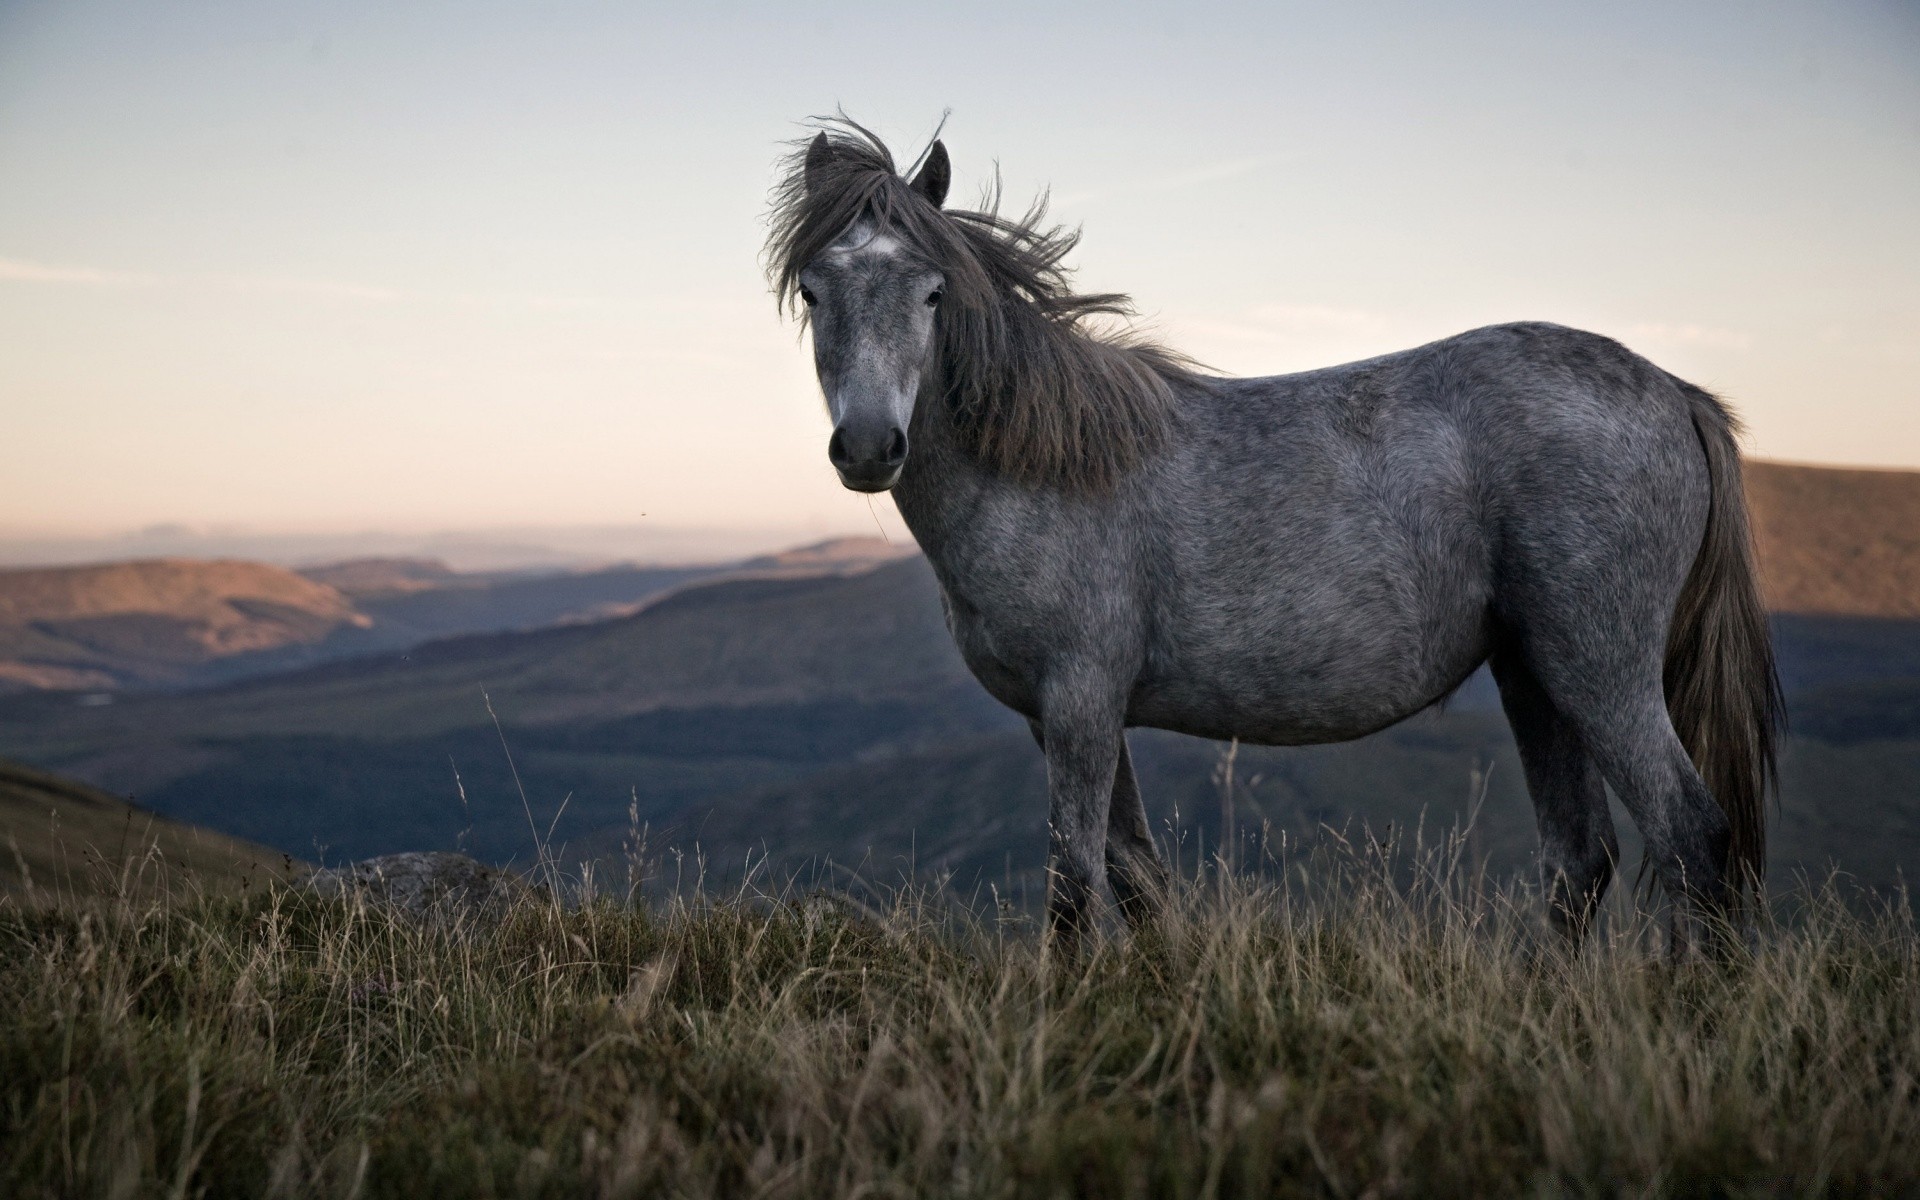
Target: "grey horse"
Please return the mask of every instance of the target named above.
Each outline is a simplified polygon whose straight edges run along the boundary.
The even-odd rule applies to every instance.
[[[1722,927],[1760,877],[1780,699],[1764,612],[1756,585],[1733,418],[1718,400],[1604,337],[1542,322],[1492,326],[1362,362],[1278,377],[1225,379],[1124,329],[1125,296],[1075,294],[1063,262],[1079,234],[1046,226],[1041,205],[1021,217],[946,209],[950,160],[937,139],[907,175],[869,130],[838,120],[796,150],[774,195],[767,262],[777,296],[807,323],[832,426],[828,457],[849,489],[889,491],[936,573],[957,647],[986,690],[1029,720],[1047,761],[1050,801],[1050,929],[1063,944],[1078,942],[1103,875],[1129,921],[1150,920],[1165,882],[1123,733],[1134,725],[1281,746],[1363,737],[1440,701],[1489,662],[1519,748],[1541,838],[1541,870],[1553,923],[1577,944],[1613,875],[1618,849],[1605,791],[1609,784],[1645,836],[1651,868],[1690,926]]]

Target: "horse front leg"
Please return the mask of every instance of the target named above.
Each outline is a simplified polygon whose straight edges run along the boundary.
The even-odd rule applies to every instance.
[[[1162,911],[1172,879],[1153,837],[1124,733],[1118,739],[1113,784],[1109,802],[1105,851],[1106,878],[1115,900],[1130,928],[1137,932],[1151,927]],[[1045,752],[1047,742],[1040,721],[1028,722],[1036,744]]]
[[[1056,949],[1069,956],[1076,955],[1094,916],[1099,880],[1104,874],[1110,811],[1123,728],[1117,705],[1101,702],[1103,689],[1056,685],[1048,688],[1038,729],[1048,766],[1050,851],[1049,856],[1049,922]]]
[[[1162,910],[1171,879],[1152,835],[1124,733],[1118,743],[1117,763],[1109,813],[1106,849],[1107,878],[1114,897],[1130,927],[1137,932],[1151,927]]]

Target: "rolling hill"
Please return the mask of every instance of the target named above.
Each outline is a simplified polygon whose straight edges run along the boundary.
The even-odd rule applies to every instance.
[[[967,674],[947,638],[931,573],[920,558],[820,569],[807,555],[668,589],[626,616],[525,631],[469,635],[200,690],[84,708],[57,694],[0,701],[0,751],[74,774],[178,817],[328,862],[399,849],[462,848],[494,861],[527,860],[546,837],[576,855],[614,857],[640,826],[655,851],[699,847],[726,870],[759,852],[789,863],[824,857],[890,871],[907,861],[978,882],[1034,870],[1044,849],[1044,770],[1020,721],[988,699]],[[1774,623],[1792,722],[1773,866],[1776,875],[1839,864],[1874,886],[1893,886],[1920,852],[1920,622],[1905,615],[1911,545],[1895,527],[1916,477],[1787,468],[1755,470],[1756,524],[1778,614]],[[1507,730],[1483,678],[1448,704],[1363,741],[1332,747],[1240,750],[1233,801],[1242,836],[1264,825],[1296,842],[1358,818],[1377,830],[1462,821],[1480,795],[1475,845],[1498,870],[1523,869],[1533,853],[1532,821]],[[1156,822],[1190,856],[1217,842],[1222,827],[1218,745],[1142,730],[1134,744]],[[402,600],[441,589],[396,587],[388,569],[338,583]],[[1800,583],[1827,561],[1869,563],[1822,592]],[[1814,516],[1797,507],[1803,495],[1820,499]]]
[[[776,778],[797,762],[830,761],[939,721],[1008,720],[966,675],[947,639],[931,574],[918,558],[862,573],[780,579],[738,578],[685,589],[625,618],[525,633],[475,636],[430,643],[409,653],[329,665],[190,694],[129,696],[110,706],[81,707],[63,696],[19,696],[0,708],[0,737],[32,761],[44,762],[179,815],[213,813],[230,829],[267,827],[232,824],[239,813],[309,813],[321,843],[361,853],[408,812],[444,831],[460,828],[454,773],[459,770],[484,826],[479,845],[498,857],[525,849],[525,822],[506,783],[505,759],[489,712],[497,713],[530,778],[577,792],[572,816],[624,814],[633,788],[658,796],[657,812],[692,794]],[[513,814],[490,842],[484,830],[486,813]],[[308,839],[289,844],[284,828],[268,840],[315,853]]]
[[[720,578],[774,578],[831,574],[862,570],[911,552],[911,547],[896,548],[874,538],[843,538],[737,562],[683,566],[623,565],[576,571],[457,573],[432,560],[357,560],[304,571],[305,576],[337,587],[371,617],[383,650],[466,634],[535,629],[561,623],[578,623],[628,615],[662,594],[695,582]]]
[[[0,759],[0,895],[29,900],[57,898],[64,901],[119,897],[138,899],[172,889],[195,887],[207,891],[225,891],[288,876],[295,867],[288,857],[269,848],[161,817],[86,785]]]
[[[0,714],[6,750],[139,796],[154,809],[326,862],[407,848],[462,848],[494,861],[528,860],[545,837],[575,856],[613,857],[640,825],[654,851],[700,847],[724,875],[755,853],[792,863],[823,856],[891,873],[906,862],[973,881],[1027,877],[1044,854],[1044,768],[1021,724],[967,677],[944,632],[930,570],[917,558],[856,575],[784,580],[732,580],[691,587],[619,621],[433,643],[400,660],[338,664],[189,695],[135,698],[104,708],[7,706]],[[1777,628],[1793,716],[1806,730],[1788,743],[1775,861],[1778,873],[1842,863],[1867,882],[1890,885],[1920,848],[1920,704],[1885,703],[1920,681],[1920,622],[1781,616]],[[1267,824],[1296,843],[1353,821],[1400,829],[1465,820],[1479,777],[1484,787],[1475,844],[1497,870],[1521,870],[1532,856],[1532,824],[1510,738],[1496,707],[1470,690],[1444,712],[1429,712],[1359,743],[1296,749],[1240,749],[1233,799],[1243,834]],[[1216,843],[1221,831],[1217,744],[1143,730],[1133,740],[1156,821],[1189,858]],[[1880,723],[1864,728],[1848,715],[1865,705]]]
[[[596,620],[626,614],[672,589],[709,578],[810,576],[860,570],[906,552],[875,539],[852,538],[739,562],[665,567],[622,565],[585,570],[461,573],[424,559],[363,559],[294,571],[259,563],[173,559],[61,568],[0,570],[0,691],[53,690],[97,692],[202,686],[344,659],[399,652],[433,639]]]
[[[182,682],[207,664],[226,658],[321,642],[340,629],[366,629],[372,622],[335,589],[279,567],[237,561],[151,560],[93,566],[0,571],[0,687],[94,689]]]
[[[1776,612],[1911,619],[1920,618],[1920,472],[1825,468],[1770,462],[1747,463],[1746,478],[1755,539],[1769,608]]]

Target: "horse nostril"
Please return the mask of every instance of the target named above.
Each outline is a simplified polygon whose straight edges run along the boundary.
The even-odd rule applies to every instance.
[[[849,427],[836,427],[830,437],[827,449],[829,462],[844,475],[872,476],[876,473],[897,470],[905,461],[908,448],[906,433],[903,429],[876,424],[864,425],[857,423]]]

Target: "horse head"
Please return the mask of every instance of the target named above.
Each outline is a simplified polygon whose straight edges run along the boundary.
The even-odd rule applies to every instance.
[[[926,255],[864,214],[798,271],[798,293],[807,310],[818,375],[834,425],[827,454],[846,488],[869,493],[887,491],[898,481],[909,453],[908,431],[923,376],[929,372],[935,349],[935,321],[946,290],[945,275]],[[945,146],[936,141],[909,185],[914,195],[937,210],[944,202],[951,176]],[[810,180],[818,181],[834,169],[834,147],[823,132],[809,147],[805,169]]]

